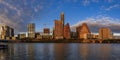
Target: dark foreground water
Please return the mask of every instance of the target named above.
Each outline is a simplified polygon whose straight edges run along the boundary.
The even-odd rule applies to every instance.
[[[0,60],[120,60],[120,44],[88,44],[72,43],[68,43],[70,44],[66,43],[67,44],[62,43],[16,43],[12,44],[8,44],[9,46],[9,48],[5,50],[0,50]]]

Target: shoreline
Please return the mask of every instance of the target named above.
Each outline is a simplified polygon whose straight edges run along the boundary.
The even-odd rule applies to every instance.
[[[0,42],[7,43],[120,43],[120,39],[116,39],[104,40],[91,40],[93,39],[89,40],[91,39],[86,40],[78,39],[58,39],[60,40],[52,39],[44,39],[40,40],[34,39],[30,39],[32,40],[0,40]]]

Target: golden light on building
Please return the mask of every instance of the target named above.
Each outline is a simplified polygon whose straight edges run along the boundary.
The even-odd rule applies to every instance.
[[[71,37],[71,33],[69,23],[67,23],[64,27],[64,38],[66,39],[70,39]]]
[[[90,33],[91,35],[91,33],[86,23],[83,23],[81,28],[79,32],[79,38],[83,39],[87,39],[87,37]]]
[[[110,29],[108,28],[100,28],[99,33],[99,38],[102,39],[111,39],[112,37],[112,33]]]
[[[54,30],[54,38],[57,39],[63,39],[64,37],[64,13],[62,11],[60,20],[56,20],[54,21],[55,25]]]

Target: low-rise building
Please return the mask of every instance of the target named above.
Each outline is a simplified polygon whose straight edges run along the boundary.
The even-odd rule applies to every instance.
[[[18,39],[22,39],[26,38],[26,34],[18,34]]]

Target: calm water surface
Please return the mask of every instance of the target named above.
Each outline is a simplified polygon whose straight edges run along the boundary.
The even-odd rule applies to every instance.
[[[120,44],[88,44],[72,43],[67,44],[69,43],[15,43],[13,44],[12,43],[8,44],[9,46],[9,48],[5,50],[0,50],[0,60],[120,60]]]

